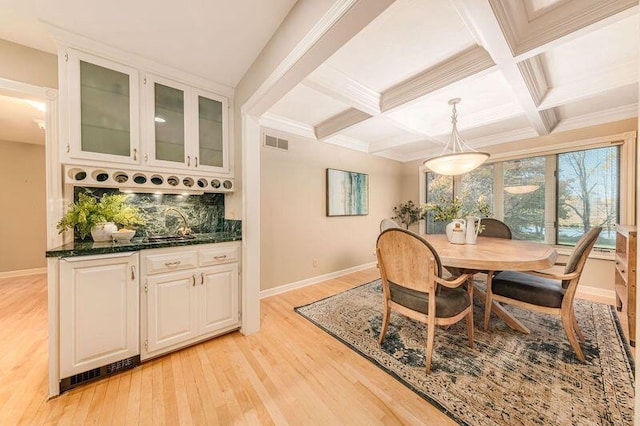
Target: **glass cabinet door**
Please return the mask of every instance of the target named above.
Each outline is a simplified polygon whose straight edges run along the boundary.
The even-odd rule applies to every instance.
[[[80,94],[81,110],[81,151],[124,156],[130,156],[131,125],[130,120],[129,95],[130,91],[128,75],[80,60],[80,72],[81,90]]]
[[[218,98],[210,95],[204,95],[201,93],[196,93],[197,101],[197,130],[198,152],[198,167],[203,168],[208,168],[218,171],[228,171],[228,156],[226,139],[227,135],[226,120],[227,106],[226,99],[222,98]]]
[[[184,163],[185,158],[185,95],[184,91],[155,82],[154,85],[154,98],[155,112],[154,116],[155,138],[155,160]]]
[[[68,67],[70,87],[70,143],[67,150],[71,157],[134,163],[138,161],[137,154],[139,137],[138,132],[138,75],[135,69],[109,61],[71,50],[68,51]]]

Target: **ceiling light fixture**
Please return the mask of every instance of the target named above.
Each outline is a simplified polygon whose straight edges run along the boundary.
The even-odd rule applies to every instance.
[[[540,185],[517,185],[515,186],[510,186],[504,187],[504,190],[509,193],[517,195],[530,193],[538,189]]]
[[[514,170],[518,175],[515,179],[514,185],[506,186],[504,187],[504,191],[514,195],[518,195],[527,194],[535,191],[541,186],[534,184],[526,184],[523,174],[521,171],[521,161],[516,159]]]
[[[488,153],[475,151],[464,142],[457,129],[457,114],[456,105],[461,102],[461,98],[454,98],[448,102],[452,107],[452,113],[451,117],[452,123],[452,130],[450,138],[441,154],[438,156],[424,161],[423,165],[438,174],[452,176],[463,174],[473,170],[485,162],[490,156]],[[446,153],[451,145],[451,153]]]

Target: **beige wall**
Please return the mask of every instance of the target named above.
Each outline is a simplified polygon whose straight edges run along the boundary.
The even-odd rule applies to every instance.
[[[381,219],[392,215],[392,208],[401,200],[401,164],[395,161],[373,156],[308,139],[267,130],[269,135],[278,135],[289,140],[289,151],[284,151],[262,146],[261,154],[261,290],[268,289],[375,261],[373,253]],[[326,168],[333,168],[369,174],[369,214],[365,216],[337,217],[326,217],[325,190]],[[318,259],[318,267],[313,266],[313,259]]]
[[[18,81],[44,87],[58,88],[57,57],[58,56],[0,39],[0,77],[11,80]]]
[[[0,273],[10,271],[41,268],[46,266],[45,256],[46,246],[45,173],[45,150],[43,145],[0,141],[0,174],[2,181],[0,188]]]

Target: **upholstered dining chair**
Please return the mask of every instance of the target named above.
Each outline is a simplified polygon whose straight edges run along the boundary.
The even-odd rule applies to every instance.
[[[427,324],[426,365],[426,374],[430,373],[436,325],[449,325],[466,318],[468,346],[473,348],[473,285],[468,285],[466,290],[462,286],[471,276],[464,274],[451,281],[442,279],[442,264],[436,251],[428,242],[415,233],[399,228],[392,228],[384,231],[379,235],[376,246],[378,265],[381,274],[384,299],[384,309],[382,326],[379,338],[379,344],[383,343],[388,328],[391,310],[394,310],[408,317]]]
[[[487,237],[495,238],[512,239],[512,234],[511,230],[507,224],[497,219],[493,218],[482,218],[481,221],[481,225],[484,225],[484,229],[480,235],[480,236]]]
[[[576,337],[576,333],[580,341],[584,341],[584,337],[578,325],[573,306],[574,297],[581,274],[588,256],[594,245],[602,229],[601,227],[595,227],[587,232],[580,238],[566,263],[555,263],[559,266],[564,266],[564,272],[559,274],[540,271],[529,271],[525,272],[507,271],[500,272],[494,276],[488,275],[485,309],[484,330],[488,332],[489,324],[490,308],[493,301],[502,302],[535,311],[560,316],[567,337],[576,355],[581,362],[586,361]]]
[[[382,232],[387,229],[397,228],[401,227],[394,221],[390,219],[384,218],[380,223],[380,232]]]

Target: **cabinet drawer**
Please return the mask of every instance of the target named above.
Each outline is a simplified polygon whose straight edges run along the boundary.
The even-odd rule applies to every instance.
[[[198,259],[197,252],[198,251],[193,250],[189,251],[185,251],[157,254],[147,254],[145,257],[146,274],[154,274],[196,268]]]
[[[199,250],[199,266],[206,266],[229,263],[238,262],[239,258],[239,246],[235,244],[233,245],[225,245],[217,247],[212,247],[204,248]]]

